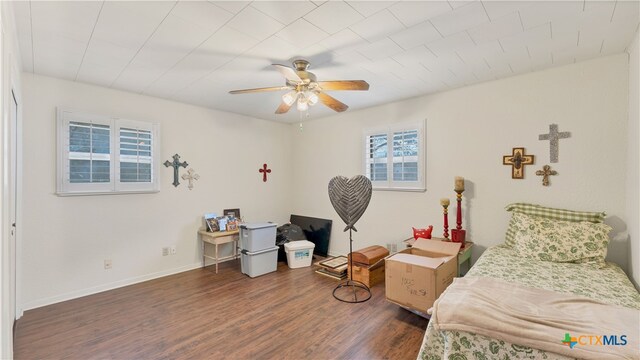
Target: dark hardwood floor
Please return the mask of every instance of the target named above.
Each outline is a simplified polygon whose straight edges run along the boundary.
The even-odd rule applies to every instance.
[[[279,263],[278,271],[252,279],[240,273],[239,260],[221,264],[219,275],[209,268],[194,270],[32,310],[26,312],[17,323],[14,350],[15,359],[311,359],[415,359],[428,321],[386,301],[383,284],[373,287],[371,300],[358,304],[343,303],[332,298],[332,291],[338,282],[312,272],[313,268],[289,269],[284,263]]]

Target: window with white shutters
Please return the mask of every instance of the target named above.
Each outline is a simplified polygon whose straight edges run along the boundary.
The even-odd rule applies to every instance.
[[[87,114],[75,111],[59,110],[58,115],[58,182],[57,189],[59,195],[124,193],[125,192],[158,192],[158,183],[156,173],[159,132],[158,124]]]
[[[399,126],[397,125],[365,132],[364,138],[365,146],[364,173],[372,182],[374,189],[387,190],[425,191],[424,172],[424,142],[423,127],[421,123]]]

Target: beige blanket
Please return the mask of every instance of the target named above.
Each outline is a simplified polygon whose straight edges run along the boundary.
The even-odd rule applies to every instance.
[[[434,305],[434,313],[431,320],[435,329],[439,331],[444,330],[465,331],[571,357],[589,359],[640,359],[640,311],[633,309],[604,304],[591,299],[545,290],[526,287],[496,279],[480,277],[456,278]],[[575,341],[573,348],[563,342],[569,333],[569,341]],[[614,339],[620,344],[626,341],[626,345],[609,345]]]

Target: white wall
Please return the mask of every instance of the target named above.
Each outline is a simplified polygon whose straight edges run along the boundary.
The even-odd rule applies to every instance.
[[[291,212],[287,190],[291,185],[289,126],[208,109],[130,93],[24,73],[24,139],[26,152],[24,156],[24,267],[24,308],[28,309],[114,287],[199,266],[201,255],[196,233],[204,212],[221,212],[225,208],[240,208],[245,220],[285,222]],[[55,115],[57,106],[74,108],[91,113],[161,122],[161,161],[168,160],[177,152],[201,177],[191,192],[183,182],[177,189],[172,186],[173,172],[170,168],[160,167],[161,192],[153,194],[56,197]],[[268,182],[264,183],[258,169],[266,162],[272,170]],[[177,255],[162,257],[161,247],[177,245]],[[104,259],[112,259],[113,269],[103,270]]]
[[[412,235],[409,228],[434,224],[436,235],[441,233],[442,215],[438,200],[443,197],[454,198],[453,177],[459,174],[467,179],[464,203],[464,225],[470,239],[478,244],[475,257],[486,247],[502,241],[508,218],[502,207],[510,202],[527,201],[551,206],[607,212],[614,230],[609,259],[627,269],[631,250],[637,254],[638,238],[630,245],[626,232],[628,183],[625,189],[627,162],[628,65],[624,54],[468,87],[305,123],[301,132],[297,124],[290,126],[119,91],[23,73],[25,116],[24,140],[28,147],[24,156],[24,279],[23,305],[27,309],[199,266],[200,256],[196,233],[203,212],[239,207],[249,221],[273,220],[282,224],[290,213],[329,218],[335,222],[330,253],[345,253],[348,247],[342,223],[328,202],[327,183],[336,174],[351,176],[362,172],[362,130],[382,124],[426,119],[427,159],[427,192],[376,192],[354,235],[354,248],[400,241]],[[161,168],[161,192],[157,194],[64,197],[55,196],[55,106],[71,107],[91,112],[160,122],[162,127],[162,161],[177,152],[202,176],[192,192],[184,184],[175,190],[171,185],[171,169]],[[547,133],[550,123],[558,123],[561,131],[572,131],[572,138],[560,140],[560,162],[552,165],[560,174],[551,178],[551,187],[544,187],[534,171],[549,163],[549,141],[538,141],[538,134]],[[502,156],[521,145],[537,156],[536,165],[527,167],[525,180],[511,180],[509,167],[502,165]],[[257,169],[265,161],[273,170],[268,183],[263,183]],[[161,246],[177,245],[178,255],[161,257]],[[113,270],[103,270],[103,259],[113,260]],[[453,205],[450,209],[450,224],[455,224]]]
[[[628,166],[626,192],[627,190],[626,203],[627,219],[628,231],[631,245],[629,254],[630,274],[636,287],[640,289],[640,213],[639,209],[640,199],[640,173],[639,169],[640,163],[640,149],[639,145],[640,137],[640,114],[640,93],[639,89],[640,77],[640,49],[639,33],[637,33],[629,48],[629,106],[628,129],[628,155],[627,168]]]
[[[463,203],[464,223],[468,237],[478,245],[475,257],[486,247],[502,242],[508,220],[504,206],[512,202],[530,202],[556,207],[607,212],[614,240],[610,246],[609,259],[627,268],[629,244],[625,233],[625,195],[627,107],[628,79],[626,54],[613,56],[412,99],[305,123],[302,133],[295,126],[291,128],[294,157],[294,213],[334,219],[330,251],[335,254],[348,252],[348,235],[342,232],[342,223],[330,204],[327,193],[327,184],[332,177],[338,175],[351,176],[362,173],[362,130],[387,123],[426,119],[426,193],[375,191],[367,211],[356,226],[359,231],[354,234],[354,248],[400,241],[411,236],[411,228],[434,224],[434,234],[442,235],[442,214],[439,199],[443,197],[454,199],[454,175],[464,176],[467,180]],[[551,186],[545,188],[534,171],[549,163],[549,141],[538,141],[538,135],[548,133],[550,123],[558,123],[560,131],[571,131],[571,138],[560,140],[559,163],[550,165],[560,174],[551,178]],[[502,156],[510,154],[513,147],[525,147],[527,152],[536,155],[536,165],[526,167],[524,180],[511,180],[510,167],[502,165]],[[455,206],[450,208],[450,224],[455,224]]]

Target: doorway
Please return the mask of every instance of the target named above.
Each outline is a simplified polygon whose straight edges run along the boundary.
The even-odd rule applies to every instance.
[[[10,95],[10,112],[9,116],[10,140],[9,159],[10,163],[9,174],[9,222],[10,226],[9,249],[10,258],[9,262],[11,278],[10,279],[10,293],[13,295],[10,299],[11,319],[13,319],[13,325],[15,328],[15,322],[17,310],[17,303],[16,299],[17,293],[17,261],[18,257],[17,234],[17,214],[18,174],[18,117],[19,111],[17,98],[12,88]]]

